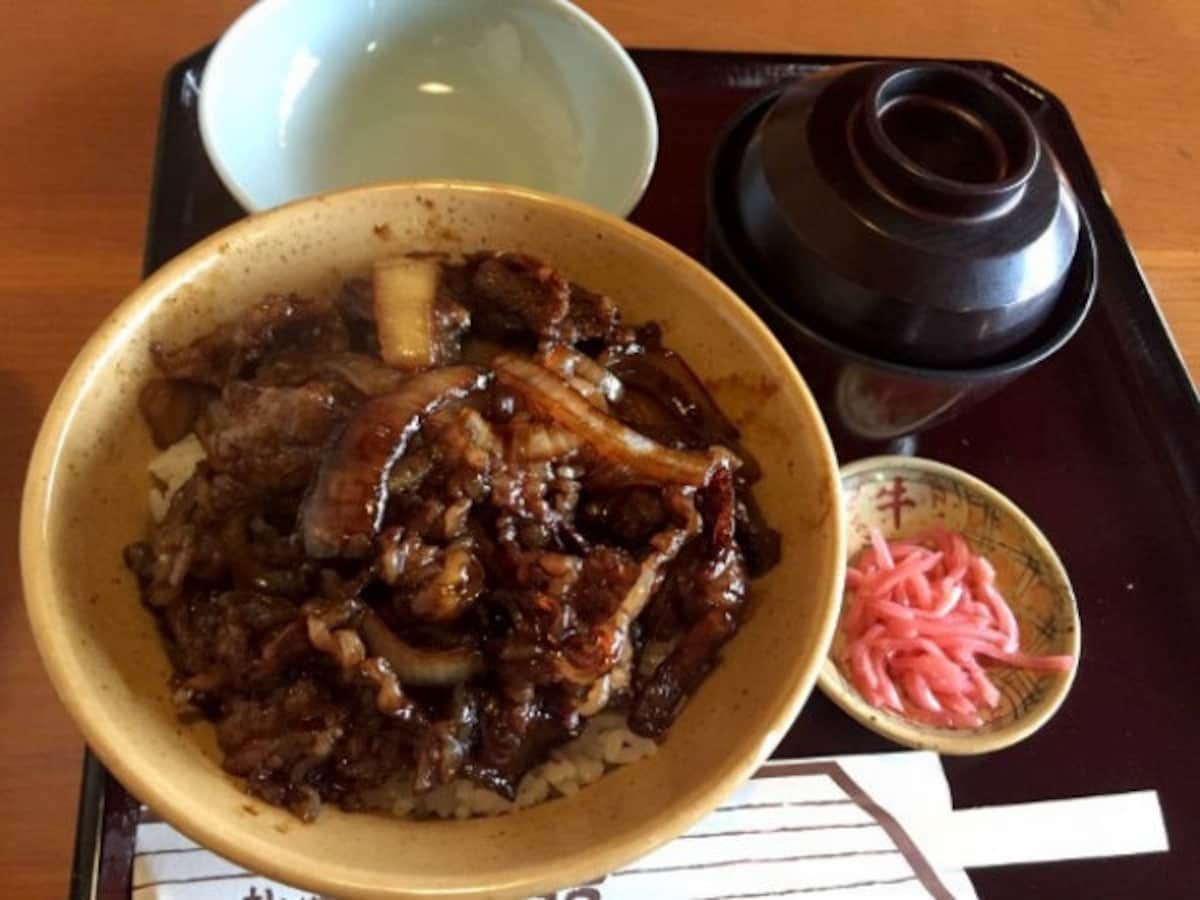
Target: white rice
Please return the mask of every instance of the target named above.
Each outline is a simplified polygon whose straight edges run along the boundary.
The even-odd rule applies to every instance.
[[[520,783],[515,801],[511,801],[466,779],[459,779],[419,796],[414,796],[408,772],[389,787],[388,798],[381,797],[381,805],[386,806],[389,800],[392,813],[399,816],[432,817],[465,819],[474,816],[503,815],[556,798],[570,796],[599,779],[609,770],[653,755],[658,747],[653,740],[636,735],[628,729],[624,715],[617,713],[601,713],[591,719],[579,737],[553,750],[546,762],[527,773]]]
[[[162,452],[152,460],[148,467],[152,483],[149,495],[149,505],[151,514],[155,522],[161,522],[165,516],[172,496],[192,475],[199,461],[206,457],[205,451],[195,434],[190,434]]]

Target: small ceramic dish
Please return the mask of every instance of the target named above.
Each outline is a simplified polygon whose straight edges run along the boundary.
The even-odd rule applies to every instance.
[[[637,68],[616,40],[585,12],[565,0],[337,0],[259,0],[232,25],[217,44],[204,70],[199,105],[200,136],[218,175],[241,205],[253,212],[321,192],[374,182],[418,178],[474,179],[530,187],[575,198],[622,216],[634,209],[650,178],[657,151],[657,125],[651,96]]]
[[[841,467],[842,499],[847,527],[847,560],[853,559],[869,541],[869,529],[878,528],[887,539],[908,538],[936,525],[962,534],[974,552],[985,554],[995,568],[997,585],[1012,609],[1019,624],[1021,651],[1032,654],[1072,655],[1077,663],[1068,673],[1033,672],[1002,665],[989,667],[988,674],[1001,693],[1000,705],[985,714],[985,723],[974,729],[942,729],[918,723],[868,704],[837,664],[844,641],[839,629],[818,681],[825,694],[862,725],[898,743],[948,754],[969,755],[999,750],[1029,737],[1052,717],[1071,688],[1080,655],[1080,626],[1075,598],[1064,567],[1047,539],[1030,519],[1007,498],[977,478],[944,464],[912,457],[886,456],[861,460]]]

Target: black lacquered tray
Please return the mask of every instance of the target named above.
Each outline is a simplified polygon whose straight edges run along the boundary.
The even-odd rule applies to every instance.
[[[1047,91],[999,65],[967,62],[990,73],[1028,110],[1064,168],[1094,228],[1099,251],[1099,286],[1094,310],[1076,338],[1056,357],[961,418],[922,435],[904,449],[966,469],[995,485],[1026,510],[1054,543],[1071,574],[1080,606],[1084,649],[1078,679],[1063,708],[1041,732],[1015,748],[978,758],[945,759],[957,806],[990,805],[1145,789],[1159,791],[1172,848],[1169,854],[984,870],[972,874],[983,898],[1190,897],[1200,865],[1200,781],[1194,757],[1200,749],[1200,722],[1194,698],[1200,674],[1200,404],[1065,108]],[[745,103],[782,82],[846,58],[650,50],[633,52],[654,96],[660,120],[661,145],[656,174],[633,220],[700,259],[704,244],[704,174],[709,149],[719,130]],[[166,79],[145,255],[147,272],[243,213],[216,178],[202,150],[196,119],[197,92],[207,50],[177,63]],[[85,764],[71,892],[72,900],[128,900],[137,804],[89,754]],[[893,750],[888,742],[862,729],[816,693],[776,753],[788,757]],[[844,461],[885,447],[840,446]]]

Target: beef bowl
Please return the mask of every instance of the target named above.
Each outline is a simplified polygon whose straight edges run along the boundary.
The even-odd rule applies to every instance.
[[[570,201],[498,185],[423,182],[385,185],[313,198],[244,220],[185,252],[132,292],[81,351],[48,410],[30,465],[22,507],[21,562],[28,616],[49,676],[92,749],[130,791],[190,837],[243,866],[313,892],[347,898],[530,896],[600,877],[682,833],[745,780],[777,744],[808,697],[833,636],[844,551],[836,465],[826,429],[804,382],[769,331],[732,293],[685,255],[621,220]]]

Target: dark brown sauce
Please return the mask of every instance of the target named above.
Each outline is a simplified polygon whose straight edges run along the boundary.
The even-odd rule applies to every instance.
[[[429,337],[440,365],[403,371],[384,365],[375,314],[392,315],[364,279],[348,281],[333,299],[268,296],[231,322],[182,347],[154,347],[162,377],[141,406],[165,444],[194,433],[207,454],[148,539],[125,550],[167,640],[179,702],[214,722],[226,770],[245,779],[250,794],[311,821],[325,801],[353,810],[368,807],[383,780],[406,771],[418,793],[463,777],[511,797],[524,774],[601,710],[626,711],[630,728],[650,739],[662,737],[743,619],[748,581],[779,558],[779,537],[763,520],[749,492],[759,468],[701,381],[653,327],[629,328],[612,300],[571,282],[543,262],[520,254],[483,253],[441,265]],[[675,647],[657,666],[635,675],[651,633]],[[767,399],[780,389],[774,380],[731,383]]]

